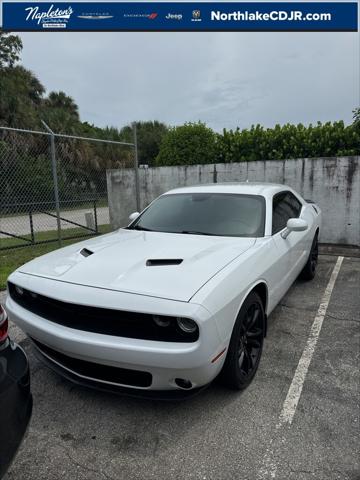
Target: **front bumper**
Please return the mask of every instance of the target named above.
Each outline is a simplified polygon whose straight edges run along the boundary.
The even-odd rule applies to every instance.
[[[28,425],[31,416],[32,408],[32,396],[30,390],[30,378],[28,362],[27,358],[23,350],[16,344],[8,339],[5,344],[0,347],[0,454],[0,479],[7,469],[16,453],[17,450],[20,445]]]
[[[183,400],[187,398],[191,398],[199,393],[207,387],[206,385],[188,390],[175,389],[167,390],[144,389],[129,387],[130,386],[124,387],[120,385],[111,383],[107,383],[90,378],[82,376],[65,367],[60,363],[46,353],[44,351],[39,345],[33,342],[36,356],[49,368],[73,383],[84,387],[124,396],[139,398],[143,398],[155,400]]]
[[[87,383],[99,384],[107,389],[115,387],[130,388],[140,390],[155,390],[159,391],[170,390],[178,391],[182,390],[175,379],[183,379],[192,382],[189,390],[201,387],[211,382],[220,372],[225,355],[213,362],[211,361],[226,347],[218,332],[215,320],[207,310],[199,305],[98,289],[62,283],[59,288],[51,290],[51,296],[57,299],[69,302],[69,299],[76,299],[77,304],[104,307],[114,307],[158,315],[175,315],[193,318],[199,325],[200,336],[196,342],[183,343],[152,341],[106,335],[69,328],[49,321],[23,308],[8,296],[6,306],[10,318],[37,343],[37,348],[48,364],[64,375],[83,384]],[[59,282],[21,274],[14,274],[10,277],[12,282],[40,294],[47,295],[51,286],[59,286]],[[136,376],[141,373],[150,375],[152,381],[143,383],[132,382],[128,371]],[[113,367],[125,372],[126,383],[123,383],[119,374],[114,381],[108,373]],[[92,367],[96,364],[107,366],[109,371],[102,369],[104,373],[98,374],[98,369]],[[91,367],[86,371],[87,366]]]

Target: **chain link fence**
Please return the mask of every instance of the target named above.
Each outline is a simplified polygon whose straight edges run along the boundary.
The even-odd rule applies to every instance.
[[[43,132],[0,127],[0,250],[11,249],[30,245],[57,242],[61,245],[67,240],[103,233],[110,230],[106,173],[108,168],[135,168],[135,180],[134,193],[138,203],[139,193],[136,125],[134,123],[134,142],[130,143],[94,138],[89,138],[53,133],[45,123],[47,131]]]

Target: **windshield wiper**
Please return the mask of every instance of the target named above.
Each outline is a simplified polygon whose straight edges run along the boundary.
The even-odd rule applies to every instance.
[[[155,230],[145,227],[143,227],[139,225],[135,225],[134,227],[128,227],[126,228],[141,231],[157,232],[162,233],[178,233],[185,234],[202,235],[213,236],[217,236],[217,234],[193,230],[173,231],[163,231]]]
[[[179,233],[186,234],[202,235],[215,236],[216,236],[216,234],[205,232],[193,230],[184,230]]]

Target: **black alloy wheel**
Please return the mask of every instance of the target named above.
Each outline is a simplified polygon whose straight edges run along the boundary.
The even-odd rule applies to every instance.
[[[313,240],[312,245],[308,259],[301,273],[300,272],[300,277],[305,280],[311,280],[315,277],[317,264],[318,262],[318,250],[319,252],[318,243],[318,234],[317,232]]]
[[[227,355],[221,374],[222,379],[228,387],[239,390],[246,388],[251,382],[255,375],[261,358],[265,328],[265,320],[264,307],[261,299],[256,292],[251,292],[243,304],[236,321],[231,338]]]
[[[238,360],[241,373],[245,376],[251,375],[253,370],[257,365],[261,348],[261,341],[263,334],[261,323],[261,317],[262,313],[259,303],[253,303],[247,310],[245,319],[242,323],[240,330],[241,330],[238,346]]]
[[[318,241],[317,236],[316,236],[311,252],[310,256],[311,268],[312,275],[315,276],[316,266],[317,268],[318,256]]]

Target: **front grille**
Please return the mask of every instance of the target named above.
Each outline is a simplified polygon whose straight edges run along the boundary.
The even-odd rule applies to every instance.
[[[67,368],[76,374],[92,379],[96,381],[109,382],[122,385],[126,385],[136,387],[149,387],[152,382],[152,376],[149,372],[127,369],[104,365],[78,359],[68,356],[56,351],[32,338],[31,339],[40,351],[54,361]]]
[[[114,336],[169,342],[195,342],[199,337],[199,330],[189,334],[181,331],[175,317],[160,317],[171,322],[167,327],[157,325],[150,314],[86,306],[56,300],[19,287],[9,281],[8,288],[11,298],[22,307],[47,320],[73,329]]]

